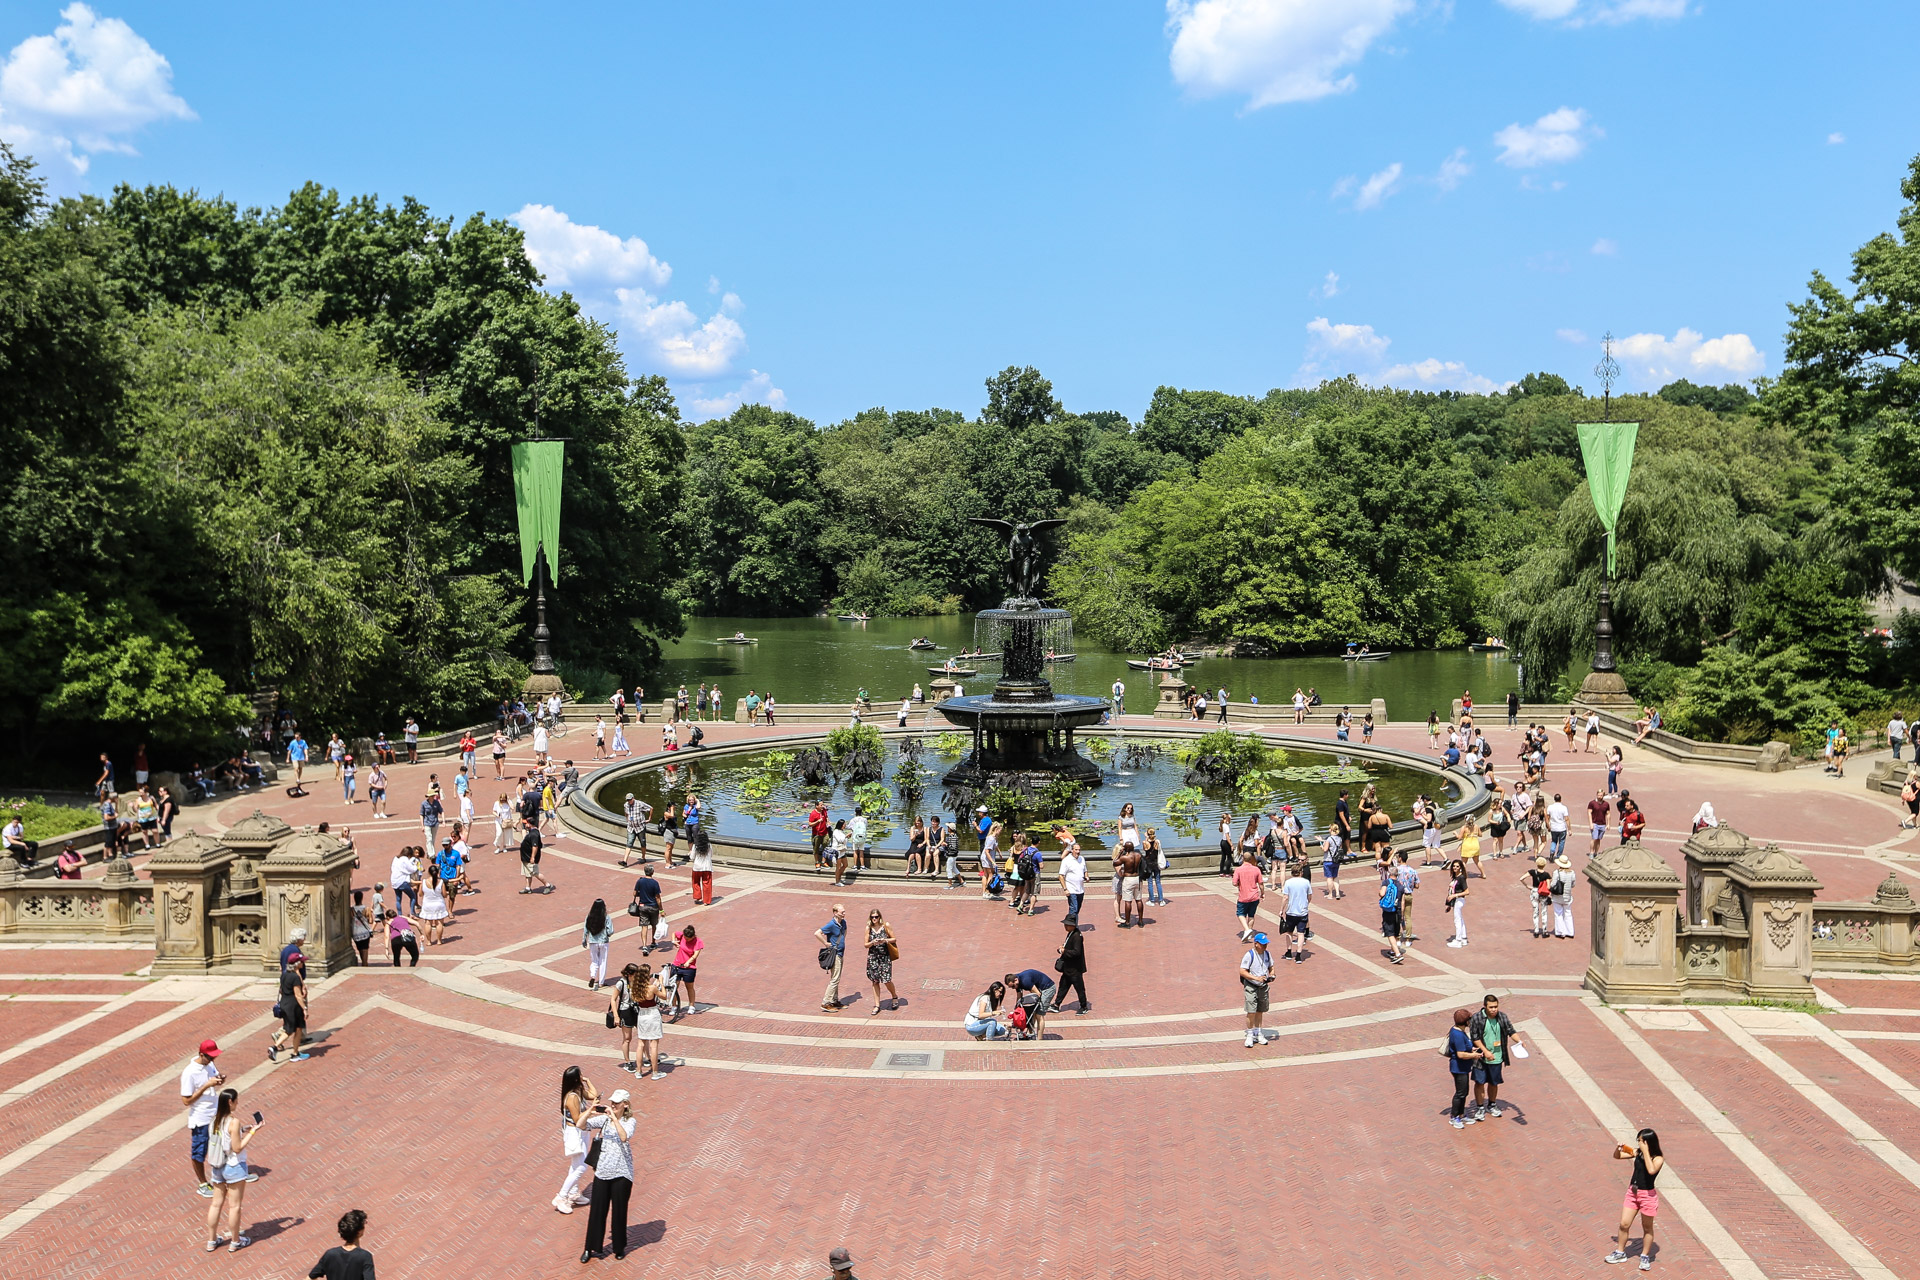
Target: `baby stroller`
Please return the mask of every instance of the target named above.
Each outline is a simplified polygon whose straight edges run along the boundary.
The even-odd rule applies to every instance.
[[[1035,1026],[1042,1002],[1049,993],[1043,990],[1020,993],[1014,1009],[1009,1017],[1010,1038],[1017,1040],[1030,1040],[1038,1038]]]

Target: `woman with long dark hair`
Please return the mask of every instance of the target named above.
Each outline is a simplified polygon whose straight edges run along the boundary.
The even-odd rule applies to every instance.
[[[249,1172],[245,1149],[260,1125],[241,1127],[237,1103],[239,1091],[229,1086],[219,1093],[215,1116],[209,1130],[209,1140],[205,1166],[213,1194],[208,1207],[206,1252],[214,1252],[224,1240],[230,1252],[237,1252],[251,1243],[249,1238],[239,1233],[239,1221],[246,1185],[256,1177]],[[221,1237],[217,1228],[224,1215],[227,1234]]]
[[[587,1174],[585,1157],[591,1138],[584,1130],[585,1116],[598,1095],[592,1083],[586,1079],[578,1065],[571,1065],[562,1073],[560,1102],[563,1148],[570,1163],[561,1187],[551,1202],[558,1212],[570,1214],[575,1207],[587,1204],[590,1198],[580,1190],[580,1185]]]
[[[699,939],[694,925],[690,923],[674,936],[676,946],[670,972],[674,981],[671,1003],[671,1011],[677,1021],[682,1008],[681,993],[685,994],[684,1008],[691,1012],[696,1007],[695,984],[699,954],[704,949],[704,943]]]
[[[639,1045],[636,1076],[658,1080],[665,1078],[661,1068],[660,1043],[663,1037],[663,1019],[658,1005],[660,990],[659,977],[649,965],[641,964],[630,990],[634,996],[637,1010],[634,1035]]]
[[[1660,1205],[1655,1183],[1665,1163],[1657,1133],[1651,1128],[1638,1130],[1634,1144],[1619,1144],[1613,1153],[1616,1159],[1634,1161],[1630,1183],[1623,1202],[1615,1250],[1603,1259],[1610,1264],[1629,1261],[1626,1245],[1634,1217],[1638,1215],[1643,1226],[1639,1270],[1651,1271],[1655,1240],[1655,1219]]]
[[[623,969],[620,978],[612,985],[608,1008],[608,1026],[620,1032],[622,1047],[619,1068],[630,1073],[637,1071],[634,1049],[638,1019],[637,988],[640,966],[629,962]]]
[[[614,930],[603,899],[596,898],[593,903],[585,920],[582,945],[588,952],[590,974],[587,986],[589,990],[596,990],[605,982],[609,952]]]

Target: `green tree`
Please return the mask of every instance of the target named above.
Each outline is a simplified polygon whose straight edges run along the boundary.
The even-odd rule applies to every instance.
[[[1706,646],[1730,632],[1749,591],[1781,551],[1785,541],[1757,515],[1742,514],[1725,471],[1697,455],[1682,452],[1637,457],[1618,523],[1618,570],[1612,593],[1617,656],[1692,664]],[[1550,533],[1514,572],[1494,609],[1505,637],[1526,662],[1531,678],[1547,684],[1589,653],[1607,540],[1584,483],[1563,504]]]
[[[1250,398],[1211,391],[1181,389],[1163,385],[1156,389],[1136,437],[1141,448],[1198,462],[1218,451],[1228,440],[1259,424],[1263,417],[1259,404]]]
[[[498,579],[461,573],[456,521],[475,485],[474,464],[450,448],[449,429],[401,374],[387,370],[360,326],[321,326],[313,303],[289,301],[241,315],[224,327],[181,311],[163,311],[139,327],[138,389],[132,406],[141,488],[192,532],[193,541],[174,550],[198,571],[217,576],[220,613],[243,629],[247,661],[316,718],[367,730],[407,709],[441,720],[465,716],[508,687],[517,671],[507,657],[515,625]]]

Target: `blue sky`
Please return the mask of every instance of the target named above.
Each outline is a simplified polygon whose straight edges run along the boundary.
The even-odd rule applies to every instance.
[[[1894,223],[1901,173],[1920,145],[1910,74],[1920,5],[1664,0],[1230,0],[932,5],[339,3],[323,7],[97,1],[94,5],[0,4],[0,135],[36,156],[61,192],[163,182],[269,205],[303,181],[424,201],[440,214],[516,216],[547,275],[618,329],[633,372],[668,373],[689,417],[763,399],[825,423],[869,407],[979,409],[984,377],[1009,364],[1038,365],[1070,407],[1140,413],[1160,383],[1254,394],[1348,372],[1393,385],[1485,389],[1543,368],[1590,386],[1601,332],[1616,334],[1630,390],[1681,377],[1718,383],[1777,373],[1786,311],[1815,267],[1844,277],[1851,249]]]

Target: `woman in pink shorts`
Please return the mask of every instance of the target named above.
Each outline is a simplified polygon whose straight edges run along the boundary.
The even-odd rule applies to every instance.
[[[1630,1159],[1634,1161],[1633,1173],[1624,1199],[1615,1250],[1604,1258],[1607,1263],[1623,1263],[1630,1260],[1626,1247],[1629,1233],[1636,1213],[1644,1225],[1639,1264],[1640,1271],[1651,1271],[1654,1246],[1655,1220],[1660,1205],[1655,1183],[1664,1163],[1657,1132],[1649,1128],[1638,1131],[1635,1145],[1621,1144],[1615,1148],[1615,1159]]]

